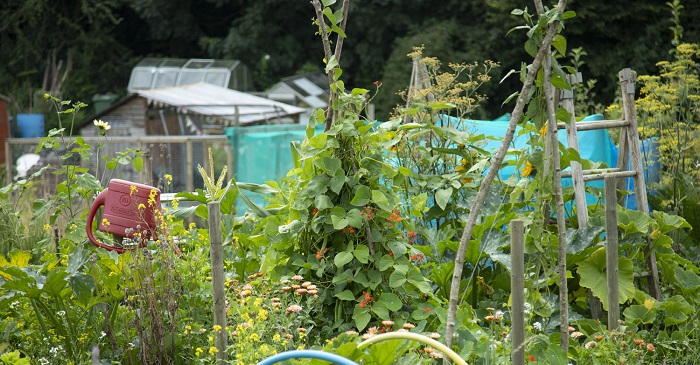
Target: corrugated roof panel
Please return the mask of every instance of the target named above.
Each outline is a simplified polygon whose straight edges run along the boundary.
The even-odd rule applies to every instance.
[[[245,93],[205,83],[198,83],[189,85],[147,90],[141,90],[136,93],[156,104],[165,105],[182,108],[194,113],[235,121],[237,115],[240,124],[248,124],[286,116],[300,114],[304,109]]]
[[[304,96],[317,95],[322,94],[323,90],[313,83],[307,79],[305,78],[298,78],[300,79],[293,80],[293,83],[303,90],[305,94]]]

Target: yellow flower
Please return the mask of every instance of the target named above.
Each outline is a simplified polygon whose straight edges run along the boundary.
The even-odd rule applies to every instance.
[[[216,347],[212,346],[209,349],[209,353],[211,356],[215,355],[218,351]]]
[[[213,327],[214,331],[218,332],[222,330],[222,326],[218,325],[214,325]]]
[[[137,190],[136,186],[132,185],[130,187],[130,195],[132,195],[137,192],[138,192],[138,188]]]
[[[198,347],[195,351],[195,355],[198,357],[204,352],[203,349],[202,349]]]
[[[140,210],[145,209],[145,205],[142,203],[140,203],[137,208]]]
[[[541,136],[545,136],[547,132],[548,122],[545,122],[541,128],[540,127],[539,134]]]
[[[150,207],[154,205],[155,203],[155,198],[157,194],[157,190],[153,189],[152,188],[149,192],[148,206]]]
[[[521,171],[524,177],[527,177],[532,173],[533,169],[533,165],[528,161],[527,160],[526,164]]]
[[[49,224],[45,224],[44,226],[44,230],[49,231],[51,229],[51,225]]]
[[[106,219],[108,218],[103,218],[101,222],[102,225],[106,227],[109,227],[110,226],[110,222]]]
[[[172,206],[174,210],[177,210],[179,206],[179,203],[178,199],[173,199],[171,202]]]

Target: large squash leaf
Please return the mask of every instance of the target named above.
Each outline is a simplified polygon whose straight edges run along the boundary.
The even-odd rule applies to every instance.
[[[605,310],[608,310],[608,295],[606,271],[606,249],[602,247],[595,251],[586,259],[580,262],[578,266],[578,272],[580,276],[580,285],[590,289],[595,296],[599,298]],[[618,263],[619,302],[623,303],[634,296],[635,292],[634,284],[633,265],[632,261],[625,257],[619,255]]]

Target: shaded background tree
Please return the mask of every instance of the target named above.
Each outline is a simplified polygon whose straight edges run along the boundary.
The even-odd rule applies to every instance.
[[[308,1],[244,0],[62,0],[50,2],[26,2],[22,0],[7,0],[0,5],[0,77],[1,93],[15,95],[21,108],[27,108],[30,90],[41,91],[47,61],[54,53],[65,69],[70,57],[73,67],[62,86],[63,98],[88,101],[98,92],[125,94],[131,68],[143,57],[222,58],[240,59],[253,70],[255,88],[262,91],[285,76],[322,69],[323,52],[312,22],[313,10]],[[521,20],[509,14],[514,8],[530,5],[516,0],[459,1],[409,0],[352,0],[342,61],[346,85],[370,88],[375,80],[384,82],[383,90],[376,99],[379,119],[384,119],[401,99],[394,94],[408,86],[412,62],[406,57],[412,46],[425,44],[425,55],[438,57],[444,62],[468,62],[489,59],[502,63],[501,74],[518,67],[525,56],[522,32],[506,33]],[[581,69],[585,78],[597,79],[596,96],[603,105],[613,100],[616,87],[615,73],[624,67],[631,67],[641,74],[655,72],[655,62],[669,58],[672,38],[670,9],[665,3],[651,0],[591,1],[571,1],[570,8],[578,13],[564,31],[569,48],[582,47],[588,54]],[[493,83],[486,91],[489,99],[480,118],[495,118],[509,110],[500,103],[517,88],[518,80],[510,77],[503,84]],[[685,0],[680,20],[684,28],[683,41],[700,42],[700,0]]]

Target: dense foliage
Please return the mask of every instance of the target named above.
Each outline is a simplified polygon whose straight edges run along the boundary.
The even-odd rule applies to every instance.
[[[383,83],[376,80],[374,89],[349,87],[342,77],[346,71],[335,56],[324,58],[324,71],[330,75],[334,101],[328,111],[317,110],[309,122],[305,141],[293,146],[294,167],[284,179],[259,185],[224,180],[226,166],[218,177],[210,151],[209,170],[198,168],[205,188],[176,194],[176,199],[162,213],[149,204],[136,209],[154,209],[154,230],[114,243],[127,250],[122,255],[97,248],[85,241],[85,204],[102,191],[101,176],[127,163],[140,171],[144,158],[134,149],[106,157],[105,170],[95,171],[82,165],[101,149],[71,135],[70,122],[87,105],[46,94],[42,97],[55,112],[58,123],[36,147],[54,153],[57,164],[0,188],[0,209],[9,213],[0,227],[0,236],[12,238],[0,257],[0,363],[75,364],[89,363],[158,364],[213,364],[223,350],[232,364],[245,365],[286,350],[317,348],[366,364],[434,364],[447,355],[461,363],[490,364],[510,363],[513,313],[511,305],[510,221],[517,218],[525,222],[525,352],[528,362],[579,364],[697,362],[700,345],[700,272],[696,242],[687,233],[693,227],[681,216],[688,202],[680,183],[697,186],[696,156],[692,148],[697,132],[697,45],[677,42],[673,61],[661,62],[662,75],[641,77],[642,97],[637,100],[645,133],[662,132],[660,159],[667,162],[657,190],[663,207],[650,214],[618,207],[620,324],[593,318],[590,297],[596,296],[608,310],[605,215],[601,204],[566,209],[565,232],[550,219],[554,181],[544,167],[546,146],[545,77],[536,78],[521,125],[521,135],[529,140],[527,149],[510,149],[507,162],[515,172],[490,186],[468,246],[459,286],[456,331],[451,348],[444,348],[450,280],[455,270],[455,257],[466,215],[475,211],[474,201],[487,169],[494,169],[491,152],[482,148],[488,137],[471,131],[467,118],[477,113],[483,88],[500,65],[491,61],[443,64],[417,46],[409,57],[431,84],[406,94],[404,103],[385,124],[366,119],[366,105],[383,92]],[[525,19],[527,61],[534,55],[551,19],[571,27],[573,14],[552,9],[538,17],[521,8],[511,13]],[[210,245],[223,240],[226,329],[213,321]],[[641,277],[646,270],[645,249],[649,244],[658,255],[662,295],[653,299]],[[317,26],[339,36],[344,34],[332,0],[326,0]],[[62,179],[51,196],[35,200],[33,186],[46,170]],[[573,150],[558,146],[562,169],[576,161],[591,167]],[[175,9],[145,1],[136,7],[153,18]],[[554,54],[565,55],[572,39],[556,36]],[[566,241],[564,273],[558,271],[557,250],[562,236]],[[241,191],[265,194],[269,203],[262,208]],[[591,215],[588,228],[572,224],[583,208]],[[207,208],[212,201],[220,204],[221,221],[214,222]],[[164,28],[157,33],[162,38],[193,37]],[[47,229],[31,238],[24,227],[42,225]],[[224,330],[228,336],[228,347],[217,347],[215,339]],[[556,76],[550,84],[567,90],[567,77]],[[108,123],[94,121],[102,136],[109,135]],[[555,73],[576,72],[555,60]],[[559,108],[556,121],[570,122],[570,114]],[[527,71],[526,61],[513,74],[522,81]],[[245,201],[247,212],[236,212],[237,199]],[[568,349],[560,344],[560,328],[570,342]],[[569,289],[559,300],[560,277]],[[416,341],[377,341],[385,336]],[[568,311],[568,324],[556,313]],[[316,132],[316,125],[327,125],[325,132]],[[574,200],[570,191],[564,191],[567,202]],[[189,21],[172,15],[168,21]],[[225,0],[207,5],[226,6]],[[110,225],[104,217],[97,225]]]
[[[321,46],[314,46],[313,27],[309,19],[312,9],[307,1],[176,0],[172,1],[67,0],[58,2],[32,2],[9,0],[0,5],[0,42],[3,46],[0,52],[0,94],[15,96],[21,110],[30,110],[30,94],[47,92],[66,99],[90,101],[95,93],[124,93],[131,68],[143,57],[222,58],[242,59],[253,71],[256,89],[263,90],[283,77],[306,71],[322,71],[313,61],[322,55]],[[349,36],[342,60],[345,82],[367,88],[375,80],[383,80],[385,89],[376,99],[381,118],[386,118],[399,100],[394,94],[409,85],[410,66],[405,57],[414,45],[426,44],[425,54],[449,62],[471,62],[490,59],[503,64],[503,70],[518,68],[525,52],[518,38],[512,35],[504,36],[519,20],[508,12],[521,3],[514,1],[478,1],[362,0],[351,2],[348,22]],[[589,55],[582,69],[586,79],[597,79],[596,91],[600,102],[607,104],[616,90],[614,71],[629,66],[641,74],[653,72],[656,61],[669,59],[666,43],[673,39],[667,6],[660,2],[631,0],[611,2],[599,1],[574,1],[568,7],[578,15],[564,31],[571,46],[583,48]],[[517,80],[507,80],[502,86],[491,84],[483,92],[491,100],[480,116],[494,118],[509,110],[501,108],[501,103],[517,86]],[[697,0],[683,2],[686,10],[678,14],[686,42],[700,42],[700,32],[694,19],[698,18]],[[49,73],[49,79],[61,79],[65,71],[71,69],[61,87],[52,89],[50,83],[43,82],[46,70],[62,61],[62,68]]]

